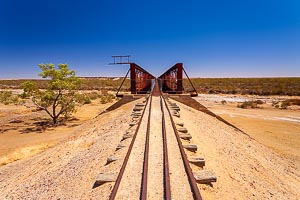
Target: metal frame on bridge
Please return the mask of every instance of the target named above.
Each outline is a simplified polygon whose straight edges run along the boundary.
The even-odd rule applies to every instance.
[[[117,92],[117,96],[124,96],[119,93],[121,88],[127,77],[130,71],[130,88],[131,94],[145,94],[150,93],[154,86],[156,78],[151,74],[141,67],[135,63],[129,61],[130,56],[112,56],[114,60],[113,64],[130,64],[130,67],[127,72]],[[183,67],[183,63],[177,63],[169,69],[167,71],[157,78],[160,89],[163,93],[176,94],[182,94],[184,90],[183,85],[183,74],[184,72],[194,90],[191,94],[192,96],[196,96],[197,92]]]
[[[130,63],[130,72],[131,94],[143,94],[150,93],[151,90],[154,84],[155,77],[151,74],[141,67],[134,63]]]
[[[159,84],[162,91],[162,92],[166,93],[175,94],[182,94],[183,92],[183,63],[177,63],[160,76],[158,78]]]

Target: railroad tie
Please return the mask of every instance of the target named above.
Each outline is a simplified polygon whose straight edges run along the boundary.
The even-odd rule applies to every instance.
[[[116,180],[116,176],[112,173],[106,173],[108,174],[103,173],[99,173],[96,179],[95,184],[98,185],[98,186],[108,182],[115,182]]]
[[[107,161],[105,165],[107,165],[119,159],[113,156],[111,156],[107,158]]]
[[[184,125],[184,123],[182,122],[177,122],[176,125],[183,127]]]
[[[177,131],[183,133],[187,133],[188,131],[186,128],[182,127],[178,128],[177,127]]]
[[[123,144],[118,144],[116,148],[116,152],[117,151],[127,146]]]
[[[189,157],[189,162],[197,166],[201,167],[205,166],[205,162],[204,158],[200,157],[191,157],[190,159]]]
[[[196,152],[197,150],[197,145],[193,144],[186,144],[188,145],[183,145],[184,148],[192,152]]]
[[[212,184],[210,183],[215,182],[217,181],[217,177],[210,171],[202,170],[201,171],[193,172],[193,174],[195,178],[197,183],[204,184]]]
[[[191,140],[192,138],[193,137],[189,134],[179,134],[179,137],[182,139],[187,140]]]

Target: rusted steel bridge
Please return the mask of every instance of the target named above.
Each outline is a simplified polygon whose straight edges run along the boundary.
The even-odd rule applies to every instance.
[[[129,64],[130,67],[123,80],[123,81],[118,90],[117,97],[121,88],[123,84],[129,73],[130,73],[130,88],[131,94],[145,94],[150,93],[153,88],[157,79],[159,88],[163,93],[174,94],[184,94],[183,81],[183,72],[186,75],[190,83],[194,89],[194,94],[197,94],[196,90],[192,84],[186,72],[183,67],[183,63],[177,63],[157,78],[147,71],[135,63],[129,62],[116,62],[115,59],[113,64]]]
[[[177,63],[160,76],[158,77],[158,81],[162,91],[165,93],[178,94],[182,94],[183,92],[183,63]]]

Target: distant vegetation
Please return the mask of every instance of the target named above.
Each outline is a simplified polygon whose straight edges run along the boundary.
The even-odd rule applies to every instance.
[[[13,91],[0,91],[0,103],[2,103],[6,105],[12,104],[17,105],[26,103],[25,102],[25,100],[21,99],[21,95],[16,95],[11,92]]]
[[[191,80],[194,85],[199,93],[212,94],[240,94],[244,95],[248,94],[253,95],[281,95],[300,96],[300,77],[296,77],[294,78],[192,78]],[[123,78],[106,78],[102,77],[96,78],[81,78],[81,83],[80,90],[98,90],[105,89],[114,91],[118,91],[117,90],[121,83]],[[21,83],[28,80],[0,80],[0,89],[16,89],[20,88]],[[46,88],[48,80],[31,80],[36,82],[39,88]],[[130,80],[126,79],[122,88],[122,91],[130,91]],[[189,83],[187,79],[184,79],[184,87],[187,92],[193,90]]]
[[[272,106],[276,107],[274,108],[286,109],[290,106],[297,105],[295,106],[300,106],[300,99],[286,99],[288,100],[280,101],[273,101]]]
[[[79,88],[81,90],[100,90],[104,89],[108,90],[117,91],[117,90],[121,84],[123,78],[106,78],[102,77],[96,78],[80,78],[81,80],[81,84]],[[21,84],[27,81],[30,81],[35,82],[40,89],[46,89],[48,84],[49,80],[34,79],[19,79],[17,80],[0,80],[0,89],[22,89]],[[130,80],[126,79],[122,87],[122,91],[129,91],[130,89]]]
[[[300,77],[296,77],[294,78],[195,78],[191,79],[193,84],[199,93],[212,94],[238,94],[247,95],[245,94],[254,95],[281,95],[300,96]],[[186,78],[184,81],[184,88],[188,91],[192,91],[192,88]]]
[[[257,100],[253,101],[246,101],[237,105],[238,108],[248,109],[249,108],[259,108],[259,104],[260,105],[264,104],[264,102],[260,100]]]

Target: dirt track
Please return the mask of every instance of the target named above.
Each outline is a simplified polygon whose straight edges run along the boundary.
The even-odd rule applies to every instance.
[[[80,126],[73,132],[77,135],[35,156],[0,167],[0,183],[1,199],[54,199],[107,199],[114,183],[109,183],[93,188],[95,179],[99,172],[112,172],[117,174],[122,163],[122,159],[105,166],[107,156],[113,155],[123,159],[127,149],[125,148],[116,152],[115,149],[126,130],[130,121],[130,114],[135,101],[112,112],[104,114]],[[281,157],[270,149],[217,120],[205,114],[178,103],[181,108],[181,119],[193,137],[191,142],[198,145],[199,150],[196,154],[205,157],[206,163],[205,168],[214,172],[219,180],[211,186],[203,185],[199,186],[204,199],[300,199],[300,182],[299,163],[293,163],[289,160]],[[123,143],[128,144],[129,140]]]

